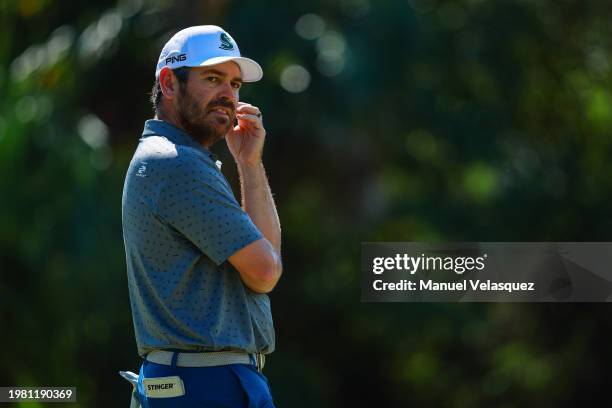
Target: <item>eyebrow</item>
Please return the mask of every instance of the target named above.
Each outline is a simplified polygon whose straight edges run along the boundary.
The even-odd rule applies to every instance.
[[[218,70],[214,69],[211,68],[200,72],[200,76],[203,76],[211,73],[219,76],[224,78],[228,76],[224,73]],[[231,80],[234,81],[242,83],[242,78],[238,77],[235,77]]]

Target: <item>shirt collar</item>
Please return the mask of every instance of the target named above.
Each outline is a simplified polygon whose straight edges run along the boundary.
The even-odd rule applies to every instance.
[[[175,144],[190,146],[200,151],[213,160],[213,162],[217,161],[217,156],[201,145],[188,134],[180,129],[165,121],[157,119],[150,119],[145,121],[142,137],[145,138],[151,136],[160,136],[164,137]]]

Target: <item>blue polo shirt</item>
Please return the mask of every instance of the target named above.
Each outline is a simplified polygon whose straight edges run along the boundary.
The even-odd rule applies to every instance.
[[[274,348],[274,331],[268,295],[253,292],[244,285],[238,273],[226,259],[245,246],[263,237],[236,200],[227,181],[216,164],[216,157],[187,134],[166,122],[159,120],[148,120],[126,175],[122,200],[123,233],[126,256],[129,291],[138,352],[142,356],[154,349],[177,349],[191,351],[206,351],[229,350],[270,353]]]

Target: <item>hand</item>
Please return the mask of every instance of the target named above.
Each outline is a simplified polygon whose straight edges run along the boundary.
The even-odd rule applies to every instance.
[[[263,148],[266,132],[264,128],[260,111],[258,108],[247,103],[237,102],[236,115],[238,124],[225,135],[226,142],[231,153],[238,164],[254,165],[261,162]]]

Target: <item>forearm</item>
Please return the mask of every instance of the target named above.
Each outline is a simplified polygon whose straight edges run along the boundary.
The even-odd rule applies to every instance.
[[[238,163],[238,170],[240,177],[242,200],[242,206],[257,227],[280,255],[281,245],[281,229],[278,215],[263,164],[246,164]]]

